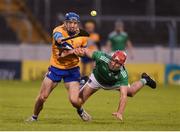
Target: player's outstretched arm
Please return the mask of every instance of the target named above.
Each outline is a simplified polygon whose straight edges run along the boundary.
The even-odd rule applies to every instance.
[[[62,57],[64,57],[71,54],[74,54],[78,56],[85,56],[85,48],[77,48],[69,50],[65,50],[65,52],[64,52]]]
[[[71,54],[74,54],[78,56],[87,56],[91,58],[92,58],[93,51],[89,50],[85,48],[74,48],[76,49],[69,50],[65,50],[61,56],[62,57],[64,57]]]
[[[90,58],[92,58],[93,52],[96,50],[90,50],[86,48],[75,48],[77,49],[73,49],[73,53],[77,55],[78,56],[86,56]]]
[[[112,113],[112,115],[113,115],[118,119],[123,120],[123,115],[127,101],[127,93],[128,87],[126,86],[121,86],[120,89],[120,93],[121,91],[120,96],[120,100],[117,112]]]

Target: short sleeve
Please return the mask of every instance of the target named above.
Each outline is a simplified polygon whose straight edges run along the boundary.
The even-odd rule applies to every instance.
[[[57,42],[58,38],[64,38],[62,34],[63,33],[57,32],[56,31],[53,35],[54,38]]]

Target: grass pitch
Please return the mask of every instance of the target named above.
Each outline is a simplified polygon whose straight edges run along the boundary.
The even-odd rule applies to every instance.
[[[89,99],[84,107],[88,113],[89,112],[92,115],[93,119],[91,122],[84,122],[80,119],[76,113],[75,109],[68,102],[66,90],[61,83],[52,93],[45,104],[44,108],[41,114],[40,114],[38,122],[32,123],[25,123],[24,120],[31,115],[35,99],[38,93],[41,81],[28,82],[14,81],[0,81],[0,130],[35,130],[33,131],[42,130],[76,130],[80,131],[97,130],[111,130],[115,131],[126,130],[180,130],[180,86],[163,86],[161,85],[155,90],[145,87],[133,98],[128,98],[128,101],[124,116],[124,123],[118,120],[111,116],[112,112],[116,111],[118,105],[119,97],[119,93],[116,91],[108,91],[100,90],[93,96]]]

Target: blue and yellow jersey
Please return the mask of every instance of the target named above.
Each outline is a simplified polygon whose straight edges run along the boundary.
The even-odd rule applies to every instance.
[[[55,44],[56,42],[54,37],[53,36],[52,46],[52,51],[51,55],[50,64],[51,65],[57,68],[62,69],[70,69],[78,66],[79,61],[79,57],[74,54],[69,55],[65,57],[60,57],[58,60],[57,53],[58,55],[61,51],[61,49],[58,49],[56,45]],[[87,42],[87,37],[79,37],[69,40],[66,41],[66,42],[72,45],[73,48],[84,47],[86,46]],[[69,37],[69,36],[64,26],[65,25],[63,25],[56,27],[53,31],[53,35],[56,33],[61,33],[62,37],[65,38]]]

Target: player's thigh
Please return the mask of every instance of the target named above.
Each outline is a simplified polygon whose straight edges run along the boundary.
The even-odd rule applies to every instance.
[[[47,96],[51,93],[52,90],[56,87],[57,83],[52,81],[52,80],[47,77],[45,77],[42,83],[40,91],[40,95]]]
[[[93,94],[99,89],[94,89],[92,88],[86,83],[82,88],[80,92],[79,96],[82,100],[84,102]]]

